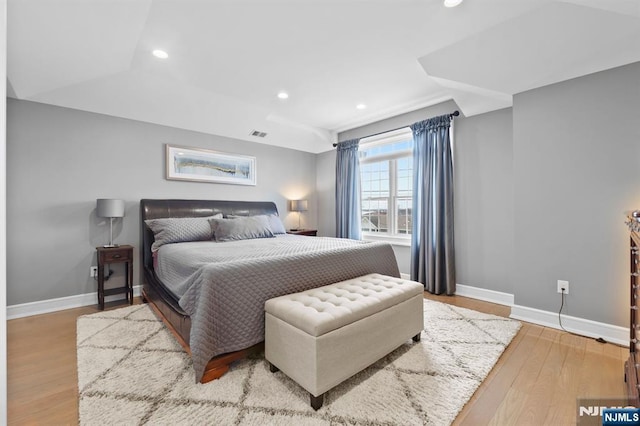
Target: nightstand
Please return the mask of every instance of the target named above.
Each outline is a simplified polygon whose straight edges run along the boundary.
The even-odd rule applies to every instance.
[[[126,300],[133,305],[133,247],[129,245],[122,245],[115,247],[97,247],[98,285],[98,303],[101,310],[104,310],[104,300],[105,296],[122,293],[126,293]],[[105,274],[105,266],[116,263],[125,263],[126,271],[125,286],[108,289],[104,290]]]
[[[299,235],[310,236],[317,236],[317,230],[311,229],[299,229],[297,230],[291,230],[287,231],[287,234]]]

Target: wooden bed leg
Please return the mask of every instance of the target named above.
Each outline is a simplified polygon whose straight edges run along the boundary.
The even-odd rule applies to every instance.
[[[225,364],[205,371],[200,381],[200,383],[204,384],[217,379],[224,375],[230,368],[229,364]]]
[[[412,340],[415,342],[419,342],[421,339],[421,333],[420,333],[416,334],[416,335],[412,337]]]
[[[271,373],[275,373],[279,371],[280,371],[279,368],[272,364],[273,363],[268,362],[269,366],[269,369]]]
[[[312,394],[310,394],[310,404],[312,408],[316,411],[321,408],[323,404],[324,394],[322,394],[318,396],[317,397]]]
[[[219,378],[223,375],[230,369],[230,365],[234,362],[241,359],[247,358],[248,356],[261,351],[264,349],[264,343],[262,342],[246,349],[220,355],[213,358],[206,365],[204,373],[200,380],[200,383],[206,383]]]

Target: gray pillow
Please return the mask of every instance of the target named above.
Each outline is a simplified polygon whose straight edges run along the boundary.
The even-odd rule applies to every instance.
[[[270,228],[274,235],[277,234],[286,234],[286,230],[279,216],[274,214],[268,215],[257,215],[252,217],[266,217],[269,223]],[[233,219],[250,217],[251,216],[229,215],[225,218]]]
[[[262,216],[267,218],[270,228],[274,235],[277,234],[286,234],[286,230],[279,216],[275,214],[268,215],[257,215],[252,217]],[[232,219],[241,218],[251,217],[249,216],[229,215],[224,218]]]
[[[274,237],[273,233],[266,215],[255,216],[228,218],[213,218],[209,219],[215,240],[219,242],[260,238],[269,238]]]
[[[213,235],[209,220],[215,218],[222,218],[222,214],[220,213],[215,215],[206,217],[166,218],[153,219],[145,220],[145,222],[154,233],[155,240],[151,248],[153,252],[157,251],[162,245],[171,243],[197,241],[211,240]]]
[[[272,232],[275,234],[286,234],[286,230],[279,216],[275,215],[269,215],[267,216]]]

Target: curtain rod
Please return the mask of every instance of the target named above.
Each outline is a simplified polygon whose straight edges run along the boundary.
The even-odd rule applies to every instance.
[[[404,126],[394,129],[386,130],[383,132],[381,132],[366,136],[367,137],[377,136],[378,135],[384,133],[390,132],[404,128],[409,126]],[[456,117],[460,115],[460,111],[456,110],[455,111],[449,114],[450,118]],[[335,147],[339,144],[337,143],[333,143],[333,147]]]

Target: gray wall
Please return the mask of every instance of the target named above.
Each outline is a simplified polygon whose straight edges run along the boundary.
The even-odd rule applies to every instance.
[[[512,119],[512,110],[510,108],[467,118],[454,119],[454,146],[455,196],[454,215],[456,258],[456,283],[513,294],[514,234],[513,142]]]
[[[98,286],[89,276],[89,267],[95,264],[95,247],[108,241],[108,222],[95,216],[95,199],[100,198],[120,198],[126,200],[126,217],[114,226],[114,238],[117,243],[134,245],[136,255],[134,284],[140,284],[138,259],[139,237],[139,199],[145,198],[229,199],[234,200],[274,200],[288,228],[297,225],[297,216],[287,211],[287,199],[304,198],[309,199],[309,211],[302,215],[303,225],[311,227],[317,226],[315,154],[215,136],[30,102],[8,99],[7,122],[7,197],[8,249],[7,304],[11,305],[94,292]],[[257,157],[257,187],[193,182],[166,181],[164,177],[165,170],[164,143],[204,148]]]
[[[514,97],[513,114],[514,144],[515,254],[514,289],[516,304],[551,311],[558,311],[560,300],[556,291],[556,280],[561,279],[571,282],[565,314],[628,327],[629,281],[628,231],[624,223],[623,211],[640,207],[640,62],[519,94]]]
[[[318,236],[335,237],[336,233],[335,191],[335,178],[336,156],[335,150],[331,150],[317,155],[316,160],[316,188],[318,203]]]

